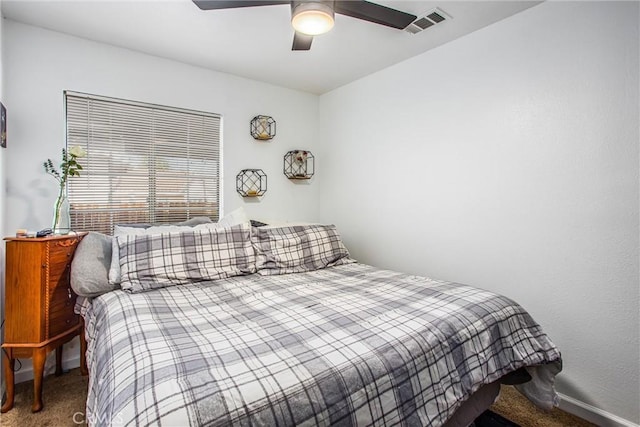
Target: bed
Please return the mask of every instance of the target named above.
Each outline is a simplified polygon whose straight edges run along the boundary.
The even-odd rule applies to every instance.
[[[517,387],[539,406],[549,409],[558,403],[552,381],[561,368],[561,354],[524,308],[506,297],[474,287],[376,268],[352,260],[333,226],[303,226],[266,229],[241,225],[140,236],[117,236],[122,277],[121,287],[93,298],[79,298],[77,308],[84,320],[87,344],[86,359],[90,374],[86,416],[90,425],[224,426],[229,425],[399,425],[416,426],[467,425],[494,400],[499,382],[524,369],[532,379]]]

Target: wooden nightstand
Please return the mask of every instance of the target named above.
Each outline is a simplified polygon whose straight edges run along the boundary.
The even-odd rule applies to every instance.
[[[88,233],[80,233],[63,236],[53,236],[42,238],[6,238],[5,323],[5,340],[3,345],[3,362],[6,384],[7,400],[1,409],[3,413],[11,409],[14,402],[14,366],[16,358],[33,358],[34,394],[31,412],[39,412],[42,408],[42,380],[46,355],[55,348],[56,352],[56,375],[62,374],[62,345],[77,335],[83,335],[83,326],[74,311],[76,296],[69,283],[71,261],[78,242]],[[84,355],[81,354],[81,367],[85,373]]]

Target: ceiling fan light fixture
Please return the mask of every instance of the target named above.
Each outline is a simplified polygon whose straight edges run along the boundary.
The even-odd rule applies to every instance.
[[[331,30],[334,25],[334,10],[328,5],[321,3],[308,2],[298,4],[292,11],[292,25],[295,30],[300,33],[313,36],[323,34]]]

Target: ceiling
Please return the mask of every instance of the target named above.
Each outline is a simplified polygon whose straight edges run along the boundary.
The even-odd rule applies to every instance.
[[[375,2],[419,16],[437,6],[452,18],[415,35],[402,31],[336,14],[335,26],[329,33],[315,37],[310,51],[291,51],[293,32],[290,23],[290,7],[283,5],[202,11],[190,0],[120,0],[2,0],[2,14],[9,19],[206,68],[315,94],[324,93],[460,37],[536,5],[539,1],[429,1],[381,0]]]

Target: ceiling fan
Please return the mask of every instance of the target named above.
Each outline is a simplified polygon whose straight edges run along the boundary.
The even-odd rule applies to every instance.
[[[364,0],[225,0],[192,0],[202,10],[224,9],[287,4],[291,5],[292,25],[295,31],[292,50],[309,50],[313,40],[313,36],[328,32],[334,26],[334,14],[336,13],[394,28],[403,29],[415,20],[417,16]]]

